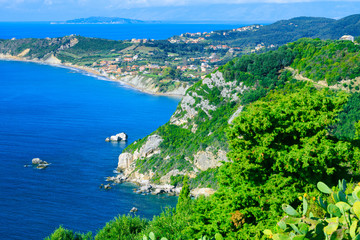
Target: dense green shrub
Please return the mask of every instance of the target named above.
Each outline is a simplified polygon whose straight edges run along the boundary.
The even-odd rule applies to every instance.
[[[100,230],[95,236],[95,240],[102,240],[106,239],[117,240],[129,240],[136,239],[140,232],[147,227],[149,223],[148,220],[139,218],[138,216],[127,216],[123,215],[118,217],[111,221],[107,223],[105,227]]]

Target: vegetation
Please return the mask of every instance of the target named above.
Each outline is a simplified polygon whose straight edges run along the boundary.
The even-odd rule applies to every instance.
[[[233,60],[219,69],[226,79],[210,82],[206,80],[198,82],[186,93],[192,100],[190,105],[196,112],[192,119],[187,118],[185,123],[177,125],[167,123],[154,132],[165,139],[160,146],[162,152],[147,159],[139,159],[137,163],[138,170],[145,172],[150,169],[156,172],[153,180],[157,181],[166,173],[173,169],[178,169],[189,173],[193,168],[194,154],[200,150],[217,152],[221,149],[226,149],[230,160],[217,169],[208,169],[192,179],[182,175],[176,175],[171,178],[172,183],[183,186],[176,209],[166,209],[163,213],[149,221],[138,219],[116,219],[95,235],[95,239],[120,239],[118,233],[122,233],[130,239],[141,239],[145,236],[162,237],[169,239],[201,239],[205,237],[220,239],[264,239],[268,236],[277,239],[336,239],[335,234],[346,239],[356,239],[358,224],[358,187],[351,191],[354,185],[336,181],[340,178],[351,179],[353,183],[360,180],[358,159],[360,155],[359,144],[360,135],[359,108],[359,94],[338,89],[315,88],[314,83],[294,80],[291,72],[285,68],[292,67],[302,73],[333,72],[335,62],[339,62],[337,73],[342,74],[351,61],[359,53],[350,51],[351,45],[342,41],[326,41],[302,39],[294,43],[281,47],[277,50],[258,55],[251,55]],[[189,195],[190,189],[200,182],[205,187],[217,180],[217,192],[211,196],[191,199]],[[333,56],[334,63],[327,63],[318,69],[314,63],[335,49],[339,52]],[[187,113],[180,104],[173,118],[182,119]],[[233,114],[242,104],[244,108],[231,124],[227,122]],[[144,143],[145,138],[130,146],[125,150],[132,152]],[[322,192],[316,202],[309,199],[320,194],[314,186],[320,181],[318,188]],[[301,69],[301,62],[296,59],[303,59],[306,66],[305,71]],[[283,216],[283,211],[292,217],[284,217],[276,228],[276,224]],[[332,185],[338,184],[338,188],[331,189],[325,184]],[[298,196],[302,196],[303,208],[300,207]],[[113,235],[98,237],[105,232]],[[204,108],[205,103],[216,108]]]
[[[327,200],[324,200],[320,195],[318,198],[314,197],[312,199],[306,194],[302,197],[298,198],[303,202],[301,213],[289,205],[285,204],[282,207],[287,216],[283,217],[277,224],[280,229],[280,233],[275,234],[269,229],[264,230],[264,234],[270,238],[279,239],[356,239],[360,238],[359,230],[360,208],[360,187],[356,185],[353,190],[353,184],[349,184],[351,189],[347,189],[347,184],[344,179],[341,181],[339,180],[338,186],[334,186],[331,190],[324,182],[318,182],[317,187],[322,194],[328,194]],[[308,201],[315,201],[318,208],[322,208],[323,212],[322,211],[319,217],[317,213],[309,212],[309,205]]]

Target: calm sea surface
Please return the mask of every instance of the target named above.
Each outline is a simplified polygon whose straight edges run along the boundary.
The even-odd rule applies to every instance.
[[[61,37],[67,35],[75,34],[88,37],[94,37],[118,40],[122,40],[136,38],[161,39],[166,39],[172,36],[187,32],[208,32],[214,30],[220,30],[231,29],[243,26],[245,26],[240,24],[52,24],[44,22],[32,23],[34,22],[26,23],[12,23],[0,22],[0,39],[23,38],[34,38],[57,37]]]
[[[177,106],[179,99],[145,94],[114,82],[107,81],[69,69],[31,63],[4,61],[0,61],[0,225],[0,239],[33,240],[42,239],[50,234],[60,225],[81,232],[91,231],[95,233],[108,221],[120,214],[127,214],[134,205],[139,209],[138,215],[151,219],[153,215],[160,213],[165,206],[174,206],[178,200],[174,197],[137,195],[132,192],[133,185],[118,185],[107,191],[99,189],[99,185],[105,182],[105,177],[113,175],[118,156],[127,145],[104,142],[105,137],[124,131],[128,134],[130,143],[149,134],[161,125],[167,122]],[[41,23],[0,23],[0,38],[47,37],[63,36],[70,34],[117,39],[140,38],[151,38],[160,39],[184,32],[207,31],[232,28],[232,25],[160,25],[53,25]],[[23,166],[31,163],[31,159],[37,157],[52,163],[47,169],[40,170]]]

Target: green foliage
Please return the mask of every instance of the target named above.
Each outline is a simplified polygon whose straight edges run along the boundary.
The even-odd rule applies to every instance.
[[[178,202],[176,207],[177,211],[183,212],[187,210],[189,210],[191,198],[190,197],[190,190],[188,182],[189,180],[189,178],[186,174],[183,179],[183,186],[179,196]]]
[[[93,239],[91,233],[84,234],[76,233],[72,232],[74,231],[68,230],[66,229],[61,226],[53,232],[50,236],[45,238],[45,240],[89,240]]]
[[[142,219],[137,216],[133,217],[131,216],[127,216],[123,215],[118,217],[111,221],[107,223],[105,227],[100,230],[95,237],[95,240],[111,239],[112,240],[127,240],[136,239],[136,238],[142,230],[148,226],[148,221],[144,219]]]
[[[346,139],[350,140],[354,138],[355,136],[355,123],[359,121],[360,119],[360,93],[355,93],[350,96],[348,101],[344,106],[343,111],[340,112],[338,117],[339,121],[339,122],[334,125],[333,128],[334,128],[332,132],[337,137],[341,139]]]
[[[305,191],[313,191],[313,184],[320,179],[325,179],[330,183],[335,176],[347,176],[349,169],[355,169],[355,158],[352,143],[339,140],[328,134],[327,126],[336,122],[336,117],[347,99],[347,95],[343,93],[335,93],[325,89],[320,91],[307,85],[299,89],[299,84],[295,89],[291,83],[281,90],[270,92],[268,96],[249,105],[234,122],[229,131],[230,151],[228,155],[232,161],[223,165],[221,169],[219,190],[208,199],[199,199],[194,202],[189,229],[193,236],[213,235],[217,232],[228,238],[243,239],[249,239],[260,238],[259,232],[274,223],[281,210],[281,203],[286,202],[293,203],[299,194]],[[287,211],[291,212],[292,208],[286,207]]]
[[[304,195],[303,202],[303,211],[301,215],[297,211],[287,204],[284,210],[288,215],[282,218],[278,224],[281,232],[274,234],[270,229],[264,230],[264,233],[267,237],[275,239],[330,239],[360,239],[359,229],[360,230],[359,222],[360,212],[360,187],[356,186],[352,192],[347,191],[347,185],[345,180],[339,181],[338,186],[338,191],[333,191],[324,182],[320,182],[316,185],[320,191],[331,196],[331,203],[323,200],[321,196],[316,200],[317,204],[326,212],[325,217],[315,215],[311,212],[307,213],[307,209],[308,203],[307,194]],[[287,211],[291,207],[291,212]]]
[[[359,56],[360,46],[355,44],[350,41],[325,41],[305,39],[302,39],[294,43],[287,45],[297,54],[292,66],[300,71],[305,76],[315,81],[326,80],[329,85],[333,85],[344,79],[353,79],[356,77],[360,76],[360,54]]]

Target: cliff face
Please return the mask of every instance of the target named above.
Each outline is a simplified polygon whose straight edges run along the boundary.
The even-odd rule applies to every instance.
[[[236,80],[230,81],[225,80],[222,73],[218,71],[188,89],[185,95],[168,123],[161,127],[149,136],[134,143],[127,147],[119,157],[118,167],[123,173],[128,180],[140,183],[149,180],[156,183],[168,184],[174,181],[174,179],[186,174],[195,179],[212,172],[224,162],[228,161],[226,154],[228,150],[228,146],[226,140],[225,128],[234,116],[239,114],[242,109],[239,97],[244,91],[248,89],[243,83],[238,83]],[[212,181],[215,179],[208,179],[204,182]]]

